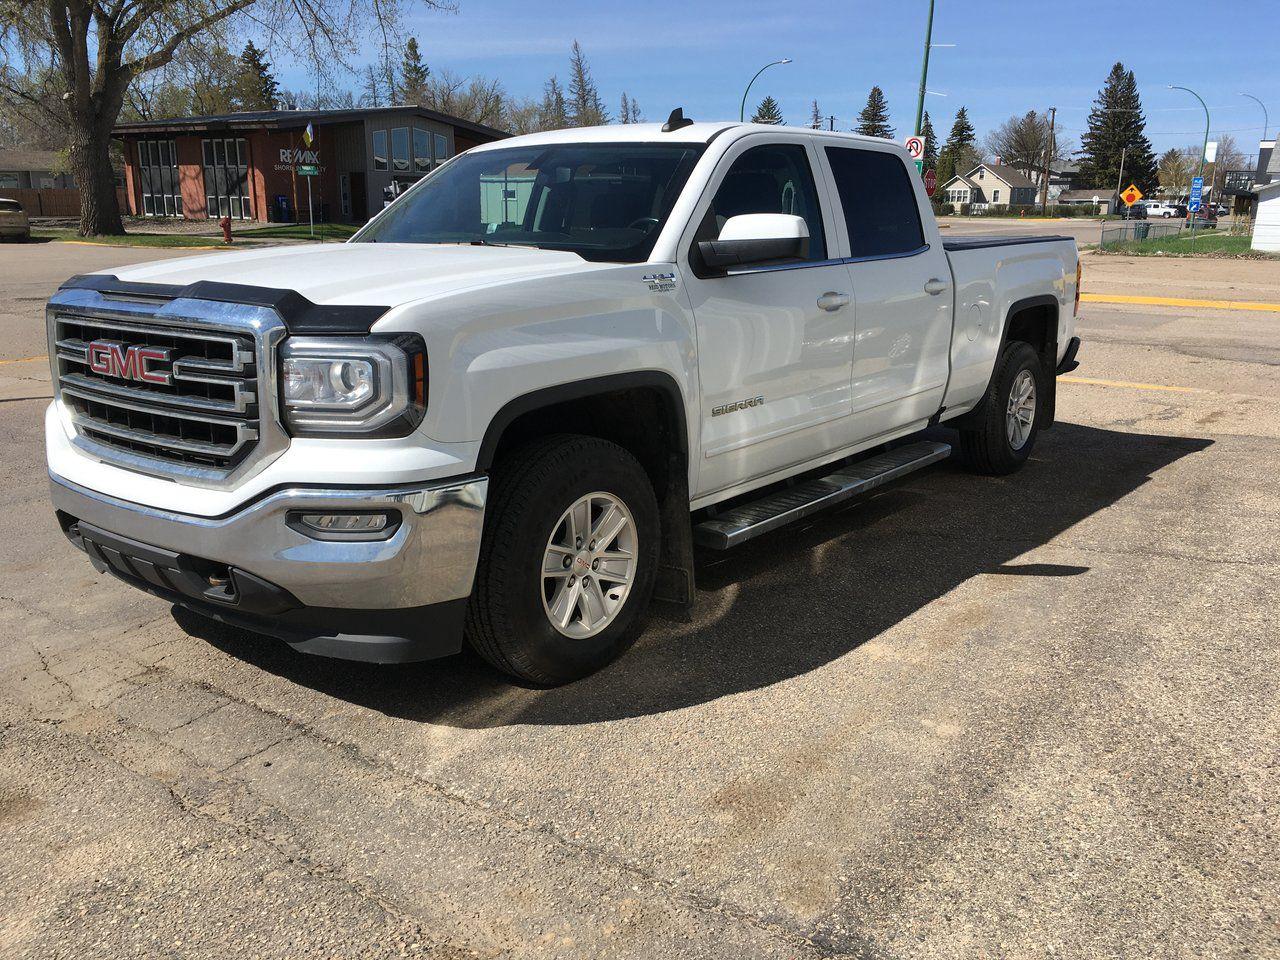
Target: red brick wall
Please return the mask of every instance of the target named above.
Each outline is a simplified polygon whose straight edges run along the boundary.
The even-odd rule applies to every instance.
[[[284,195],[289,199],[293,217],[299,222],[307,221],[307,178],[295,175],[293,162],[281,160],[280,151],[303,149],[301,130],[293,131],[260,131],[249,134],[250,152],[253,165],[251,176],[255,216],[257,220],[277,219],[278,213],[275,205],[277,196]],[[319,154],[321,175],[312,179],[312,202],[317,222],[321,220],[325,204],[329,207],[329,218],[335,220],[340,217],[336,167],[330,150],[326,150],[325,127],[317,126],[314,148]]]
[[[174,137],[177,154],[179,185],[183,205],[185,219],[206,219],[208,214],[203,172],[203,138],[196,136]]]

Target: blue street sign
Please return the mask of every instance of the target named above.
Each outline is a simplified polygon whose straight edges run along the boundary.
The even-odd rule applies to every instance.
[[[1194,177],[1192,180],[1190,197],[1188,205],[1188,209],[1193,212],[1198,212],[1201,208],[1201,203],[1204,181],[1203,177]]]

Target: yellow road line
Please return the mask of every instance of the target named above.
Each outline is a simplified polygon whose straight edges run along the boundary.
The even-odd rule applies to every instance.
[[[0,365],[14,364],[38,361],[47,361],[48,357],[45,355],[33,356],[34,357],[0,360]]]
[[[1209,393],[1214,391],[1197,388],[1167,385],[1106,380],[1089,378],[1065,376],[1058,376],[1058,382],[1132,389],[1184,393]]]
[[[1247,301],[1225,301],[1147,296],[1137,296],[1085,293],[1081,293],[1081,300],[1087,302],[1118,304],[1130,304],[1183,307],[1270,312],[1280,312],[1280,303],[1251,302]]]

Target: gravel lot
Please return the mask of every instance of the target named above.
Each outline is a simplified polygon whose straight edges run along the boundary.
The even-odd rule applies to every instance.
[[[42,299],[67,275],[166,253],[48,244],[0,250],[0,504],[23,522],[0,543],[0,949],[4,957],[789,957],[1255,957],[1280,955],[1280,590],[1280,314],[1087,304],[1081,367],[1059,390],[1059,422],[1021,474],[978,479],[944,463],[861,503],[699,562],[700,596],[690,623],[657,620],[623,662],[589,680],[551,692],[514,687],[472,657],[387,669],[315,659],[185,613],[100,575],[62,540],[47,503],[40,427],[49,383],[43,353]],[[1222,262],[1202,285],[1183,272],[1179,295],[1280,301],[1280,265]],[[1169,262],[1089,258],[1088,289],[1167,296]],[[1230,296],[1210,287],[1240,275]]]

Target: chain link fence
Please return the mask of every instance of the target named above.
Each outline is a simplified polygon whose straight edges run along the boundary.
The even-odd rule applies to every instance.
[[[1164,238],[1177,236],[1184,228],[1182,221],[1166,223],[1147,221],[1134,221],[1121,224],[1102,226],[1099,248],[1103,250],[1133,241]]]

